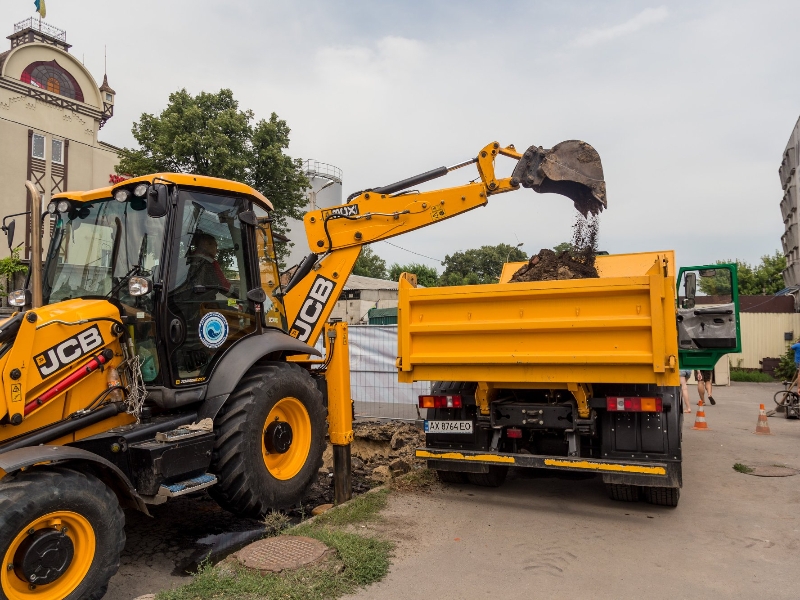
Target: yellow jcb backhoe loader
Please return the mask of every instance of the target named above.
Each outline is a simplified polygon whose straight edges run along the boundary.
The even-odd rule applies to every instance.
[[[489,143],[474,159],[356,195],[341,206],[307,213],[305,225],[312,253],[299,265],[287,287],[281,287],[268,199],[247,185],[203,176],[167,173],[134,178],[104,189],[57,194],[47,208],[56,225],[42,266],[40,261],[41,205],[33,185],[33,256],[29,288],[10,295],[20,311],[0,325],[0,576],[3,597],[12,600],[102,598],[125,543],[123,506],[147,512],[149,506],[204,489],[226,510],[252,517],[298,503],[317,475],[328,432],[335,451],[337,498],[347,498],[352,421],[346,324],[326,324],[363,245],[416,229],[486,204],[489,196],[522,187],[569,196],[581,212],[602,210],[606,196],[598,155],[584,142],[565,142],[550,150],[532,147],[522,155],[513,148]],[[480,180],[456,188],[416,193],[408,188],[477,162]],[[499,153],[519,161],[511,178],[496,179],[493,162]],[[313,345],[325,329],[326,358],[318,361]]]

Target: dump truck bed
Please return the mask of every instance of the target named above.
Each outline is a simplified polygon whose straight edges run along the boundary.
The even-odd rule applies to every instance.
[[[535,282],[506,283],[522,263],[506,263],[499,284],[414,289],[405,279],[400,283],[398,314],[398,373],[400,381],[479,381],[537,387],[558,384],[642,383],[663,386],[679,386],[675,298],[675,263],[673,251],[598,256],[596,264],[600,278]]]

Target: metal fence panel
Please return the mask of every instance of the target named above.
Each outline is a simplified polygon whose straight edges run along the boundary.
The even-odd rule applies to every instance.
[[[418,395],[430,393],[430,382],[401,383],[397,381],[397,370],[395,366],[397,355],[397,325],[349,325],[349,347],[351,374],[351,395],[355,403],[356,417],[372,417],[405,420],[414,420],[418,418]],[[321,338],[316,347],[322,351],[323,346]]]

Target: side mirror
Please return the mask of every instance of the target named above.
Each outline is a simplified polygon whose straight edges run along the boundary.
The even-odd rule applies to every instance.
[[[251,301],[257,304],[263,304],[267,300],[267,296],[265,291],[261,288],[256,288],[247,292],[246,297]]]
[[[6,227],[6,232],[8,239],[8,247],[10,251],[12,248],[15,229],[15,221],[13,218]]]
[[[166,184],[155,184],[149,187],[147,194],[147,212],[148,216],[157,218],[166,215],[168,207],[168,190]]]
[[[696,294],[697,274],[693,272],[687,272],[685,275],[685,304],[684,308],[694,308],[695,304]]]

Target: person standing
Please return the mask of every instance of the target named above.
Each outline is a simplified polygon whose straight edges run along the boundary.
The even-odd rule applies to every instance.
[[[691,413],[691,406],[690,402],[687,382],[691,375],[691,370],[680,370],[680,375],[681,397],[683,408],[683,413]]]
[[[796,370],[800,369],[800,338],[798,338],[797,342],[790,347],[794,352],[794,358]]]
[[[699,397],[701,401],[705,401],[705,396],[706,394],[711,405],[715,405],[716,403],[712,395],[712,386],[714,371],[712,370],[696,370],[695,375],[697,380]]]

